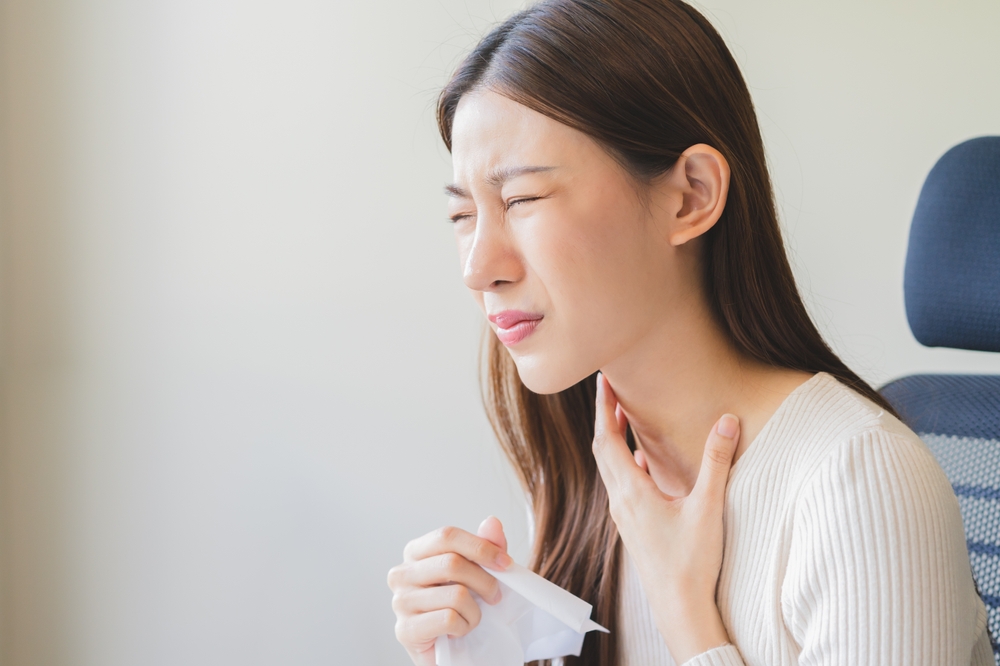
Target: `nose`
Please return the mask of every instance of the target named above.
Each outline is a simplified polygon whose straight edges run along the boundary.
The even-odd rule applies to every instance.
[[[509,229],[500,216],[488,215],[480,215],[476,222],[475,230],[463,260],[463,281],[469,289],[480,291],[493,291],[505,285],[519,280],[523,273],[522,265]]]

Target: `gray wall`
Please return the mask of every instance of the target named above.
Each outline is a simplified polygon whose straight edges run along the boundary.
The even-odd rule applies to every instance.
[[[355,2],[180,0],[157,3],[69,0],[4,0],[0,5],[0,567],[0,665],[405,664],[405,655],[394,642],[385,575],[407,540],[445,522],[472,528],[492,512],[509,524],[516,555],[526,553],[523,506],[481,414],[475,380],[480,318],[462,286],[440,190],[451,168],[433,127],[433,95],[458,57],[488,25],[518,3],[482,0]],[[941,152],[966,137],[1000,132],[1000,4],[983,0],[896,3],[715,0],[704,5],[742,64],[759,107],[795,268],[811,308],[835,348],[875,383],[913,371],[1000,371],[1000,358],[968,352],[922,349],[905,323],[901,287],[908,223],[923,177]]]

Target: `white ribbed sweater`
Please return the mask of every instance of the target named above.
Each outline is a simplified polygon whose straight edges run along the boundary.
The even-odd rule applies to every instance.
[[[799,387],[783,402],[731,471],[726,497],[724,557],[716,600],[733,645],[712,650],[687,661],[684,666],[814,666],[887,666],[892,665],[991,666],[994,662],[986,626],[986,609],[974,589],[958,503],[943,472],[921,440],[902,423],[828,374],[819,373]],[[656,627],[639,576],[626,555],[623,562],[620,614],[620,666],[675,666]]]

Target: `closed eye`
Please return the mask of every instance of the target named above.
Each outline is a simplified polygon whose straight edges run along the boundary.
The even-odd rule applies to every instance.
[[[544,197],[537,196],[532,197],[525,197],[511,200],[507,202],[506,206],[507,210],[517,204],[529,202],[538,200]]]
[[[530,202],[546,198],[542,196],[534,196],[532,197],[523,197],[510,200],[505,203],[505,209],[509,211],[510,208],[518,204]],[[457,223],[474,216],[470,213],[459,213],[449,218],[452,223]]]

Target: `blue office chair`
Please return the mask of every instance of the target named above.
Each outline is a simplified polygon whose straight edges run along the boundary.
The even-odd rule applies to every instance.
[[[905,269],[904,288],[907,317],[914,336],[922,345],[1000,352],[1000,137],[980,137],[957,145],[940,158],[924,182],[912,223]],[[889,383],[880,390],[907,423],[927,444],[951,481],[960,504],[974,576],[987,607],[996,663],[1000,666],[1000,522],[1000,375],[913,375]]]

